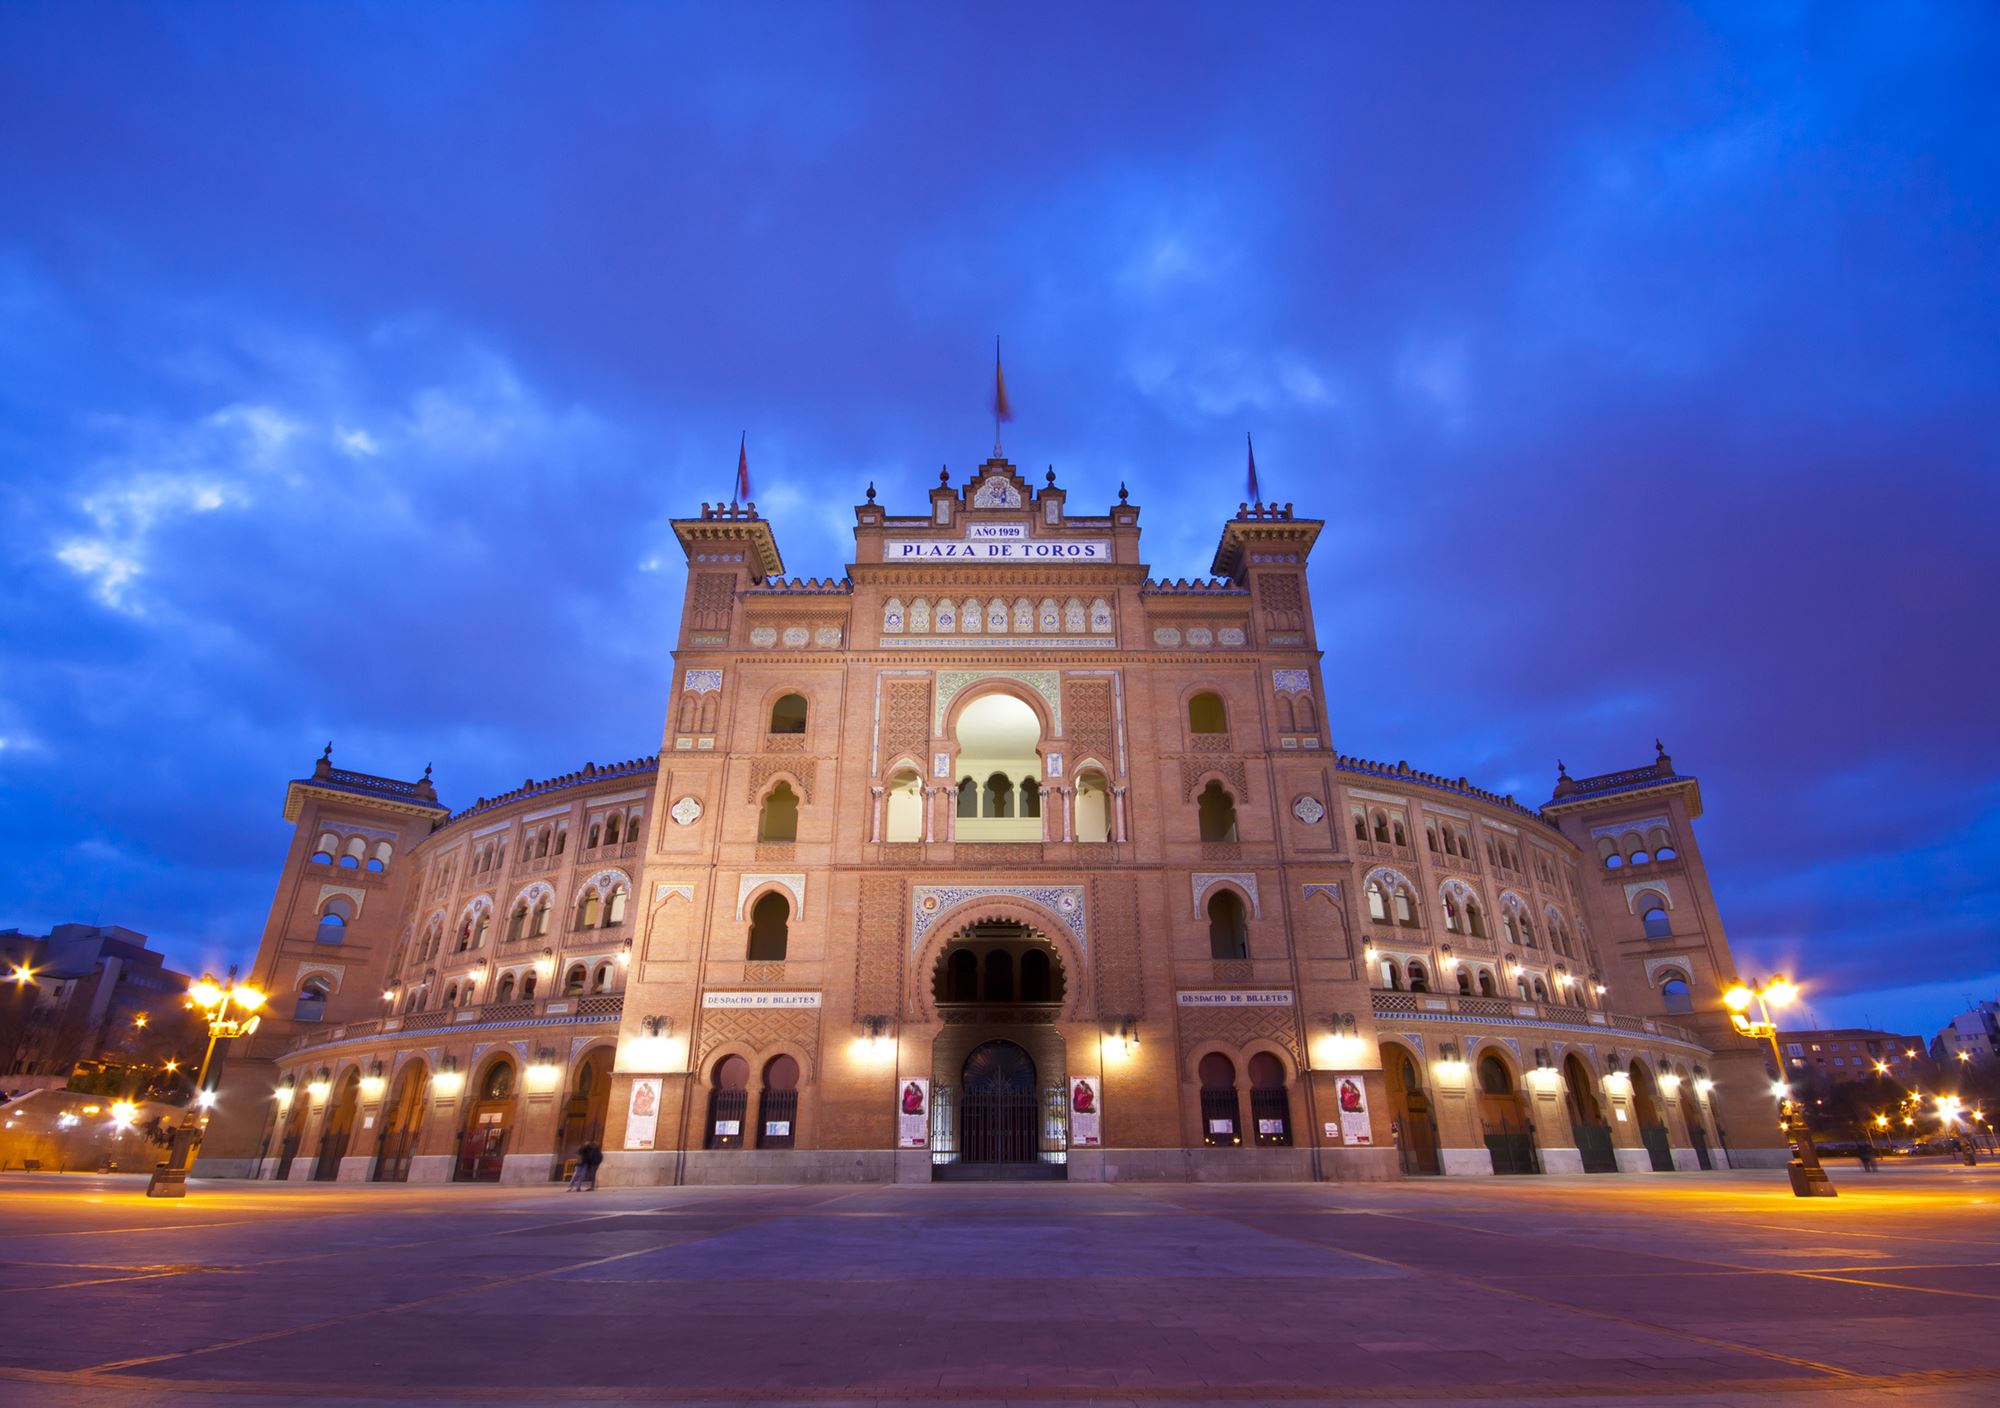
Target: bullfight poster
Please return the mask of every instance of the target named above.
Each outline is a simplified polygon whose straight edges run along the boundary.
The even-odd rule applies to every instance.
[[[1100,1147],[1100,1082],[1096,1077],[1076,1077],[1071,1080],[1070,1101],[1070,1132],[1069,1141],[1071,1147]]]
[[[928,1147],[929,1105],[929,1080],[925,1078],[904,1078],[898,1084],[898,1147],[917,1149]]]
[[[1354,1145],[1372,1145],[1372,1135],[1366,1100],[1365,1088],[1360,1078],[1355,1076],[1341,1076],[1337,1086],[1337,1099],[1342,1139],[1344,1143]]]

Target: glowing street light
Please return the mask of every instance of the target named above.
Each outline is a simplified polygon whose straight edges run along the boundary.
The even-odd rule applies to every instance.
[[[185,1197],[187,1173],[199,1141],[202,1110],[213,1109],[217,1096],[209,1086],[209,1072],[217,1041],[252,1035],[261,1023],[261,1017],[254,1015],[266,1000],[265,993],[251,985],[237,983],[232,968],[227,987],[206,974],[188,989],[189,1004],[203,1011],[210,1035],[196,1079],[194,1098],[175,1131],[167,1163],[156,1169],[146,1190],[149,1197]]]
[[[1783,975],[1775,975],[1760,985],[1736,982],[1721,995],[1736,1030],[1746,1037],[1768,1040],[1779,1078],[1772,1086],[1779,1103],[1779,1126],[1793,1144],[1794,1157],[1787,1166],[1795,1196],[1836,1196],[1836,1191],[1820,1164],[1804,1110],[1792,1097],[1783,1076],[1786,1065],[1777,1037],[1777,1026],[1770,1009],[1787,1007],[1800,999],[1801,988]],[[1749,1016],[1753,1004],[1758,1016]]]

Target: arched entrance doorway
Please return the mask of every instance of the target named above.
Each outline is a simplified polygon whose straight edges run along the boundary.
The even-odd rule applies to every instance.
[[[719,1059],[712,1069],[708,1105],[708,1116],[704,1147],[710,1149],[741,1149],[744,1145],[744,1123],[747,1117],[749,1064],[743,1056],[732,1054]]]
[[[411,1162],[424,1117],[424,1091],[427,1073],[423,1060],[412,1060],[406,1064],[396,1080],[393,1092],[383,1115],[383,1127],[373,1174],[374,1181],[407,1181]]]
[[[601,1144],[609,1100],[611,1047],[599,1046],[586,1053],[573,1070],[569,1091],[560,1115],[551,1170],[551,1181],[565,1181],[574,1171],[574,1162],[582,1145],[587,1141]]]
[[[1649,1155],[1653,1172],[1672,1172],[1673,1166],[1669,1134],[1650,1067],[1644,1060],[1636,1059],[1628,1066],[1633,1095],[1634,1111],[1642,1141]]]
[[[1480,1059],[1477,1068],[1479,1114],[1495,1174],[1532,1174],[1540,1171],[1535,1152],[1533,1132],[1524,1100],[1512,1070],[1500,1056],[1489,1051]]]
[[[1573,1052],[1566,1056],[1562,1064],[1566,1109],[1585,1173],[1608,1173],[1618,1171],[1612,1133],[1597,1099],[1590,1074],[1579,1056]]]
[[[279,1141],[278,1161],[272,1177],[276,1181],[284,1181],[288,1179],[301,1145],[310,1102],[296,1084],[292,1088],[293,1097],[289,1108],[285,1114]]]
[[[943,1025],[932,1047],[933,1090],[930,1138],[934,1176],[941,1178],[1034,1178],[1066,1176],[1068,1126],[1065,1043],[1058,1026],[1068,983],[1060,952],[1041,934],[1023,922],[990,918],[961,929],[938,953],[930,991]]]
[[[321,1138],[313,1175],[315,1181],[335,1181],[338,1177],[340,1161],[345,1157],[352,1133],[358,1108],[360,1075],[358,1070],[350,1070],[343,1079],[328,1114]]]
[[[1689,1144],[1695,1153],[1699,1169],[1706,1171],[1712,1170],[1714,1165],[1702,1112],[1698,1088],[1685,1066],[1676,1066],[1673,1071],[1680,1115]]]
[[[1383,1045],[1380,1049],[1387,1093],[1402,1170],[1407,1175],[1435,1176],[1442,1173],[1438,1135],[1432,1102],[1423,1087],[1420,1067],[1414,1058],[1400,1046]]]
[[[455,1181],[498,1181],[501,1175],[506,1143],[515,1116],[516,1073],[513,1061],[501,1055],[488,1063],[473,1086],[475,1097],[468,1112],[454,1172]]]
[[[968,1055],[962,1068],[960,1111],[960,1161],[970,1164],[1031,1164],[1038,1161],[1039,1147],[1038,1129],[1039,1113],[1036,1064],[1025,1050],[1011,1041],[993,1040],[981,1044]]]

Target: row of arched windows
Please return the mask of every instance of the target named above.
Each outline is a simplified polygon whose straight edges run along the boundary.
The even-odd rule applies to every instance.
[[[1616,838],[1605,836],[1598,838],[1597,848],[1601,863],[1607,870],[1677,859],[1678,853],[1668,830],[1662,826],[1654,826],[1643,835],[1635,830]]]
[[[1389,990],[1428,993],[1433,991],[1430,970],[1426,963],[1417,959],[1404,960],[1384,955],[1376,961],[1376,975],[1381,987]],[[1452,965],[1454,987],[1461,996],[1500,997],[1499,978],[1490,966],[1461,961]],[[1517,971],[1514,978],[1516,993],[1521,1000],[1548,1003],[1552,997],[1547,981],[1539,974]],[[1573,995],[1581,1001],[1580,991]]]
[[[989,775],[983,784],[969,776],[960,779],[957,789],[956,813],[959,818],[1039,817],[1041,813],[1040,782],[1034,775],[1024,776],[1017,784],[1003,773],[996,771]]]
[[[330,830],[321,833],[310,859],[312,863],[333,865],[339,868],[380,873],[385,871],[394,853],[394,845],[385,839],[375,841],[371,847],[369,839],[359,835],[343,837]]]
[[[1412,928],[1421,927],[1416,896],[1402,880],[1386,872],[1368,877],[1363,890],[1369,918],[1374,923]],[[1478,938],[1488,937],[1485,914],[1481,904],[1455,880],[1441,895],[1445,931]],[[1524,901],[1510,892],[1503,897],[1500,934],[1508,943],[1533,950],[1541,946],[1533,919]],[[1547,912],[1551,950],[1567,958],[1577,957],[1569,929],[1552,905]]]
[[[883,608],[883,630],[886,634],[942,632],[1012,634],[1110,634],[1113,629],[1113,614],[1107,598],[1095,598],[1087,608],[1080,598],[1072,597],[1060,605],[1052,598],[1043,598],[1038,607],[1024,596],[1009,603],[997,597],[985,602],[971,597],[960,602],[945,598],[934,605],[928,598],[917,598],[906,607],[900,598],[890,598]]]

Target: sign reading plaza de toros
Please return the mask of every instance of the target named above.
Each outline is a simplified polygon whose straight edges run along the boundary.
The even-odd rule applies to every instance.
[[[1057,539],[1039,540],[1028,538],[1026,526],[1017,524],[969,525],[965,539],[886,539],[883,545],[884,563],[941,561],[974,562],[1110,562],[1114,559],[1109,539]]]

